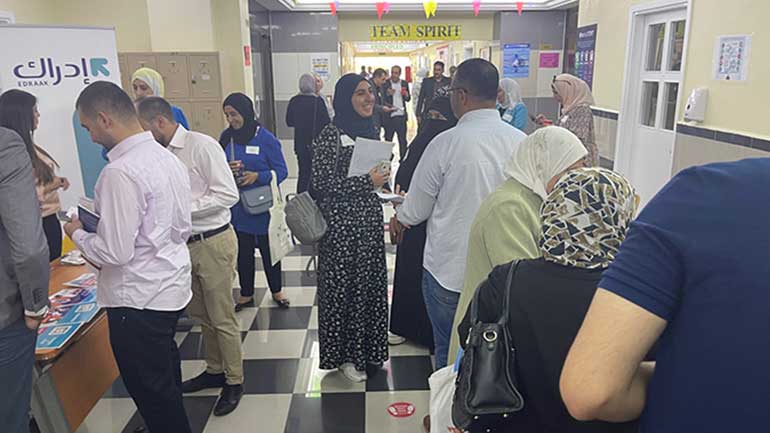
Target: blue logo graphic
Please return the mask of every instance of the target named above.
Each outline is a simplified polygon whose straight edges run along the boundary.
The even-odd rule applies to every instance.
[[[13,68],[13,74],[18,80],[18,87],[33,87],[56,86],[60,84],[64,79],[82,79],[83,84],[90,84],[92,79],[100,76],[109,77],[111,73],[108,67],[109,63],[108,59],[104,58],[81,58],[79,63],[65,63],[62,65],[56,62],[51,58],[39,58],[41,59],[31,61],[17,65]]]

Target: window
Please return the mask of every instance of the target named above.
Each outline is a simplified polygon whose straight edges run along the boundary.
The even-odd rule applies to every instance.
[[[642,99],[642,117],[641,122],[643,126],[656,127],[657,110],[658,104],[659,82],[643,82]]]
[[[684,51],[684,41],[686,21],[682,20],[682,21],[671,22],[669,50],[669,56],[668,71],[682,71],[682,63]]]
[[[663,58],[663,48],[665,37],[666,23],[661,23],[648,26],[649,33],[646,69],[648,71],[661,71]]]
[[[672,131],[674,130],[678,96],[679,83],[665,83],[665,90],[666,94],[665,98],[664,117],[665,121],[664,128]]]

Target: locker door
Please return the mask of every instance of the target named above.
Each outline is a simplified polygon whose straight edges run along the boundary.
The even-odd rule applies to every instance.
[[[197,131],[208,135],[216,139],[218,139],[225,126],[224,116],[222,110],[221,103],[217,101],[209,102],[193,102],[194,118],[194,125],[193,129]]]
[[[197,130],[195,124],[194,113],[194,109],[192,103],[188,101],[169,100],[169,103],[180,108],[183,112],[188,121],[191,130]]]
[[[131,95],[132,95],[132,92],[130,80],[131,73],[129,73],[127,63],[126,54],[119,54],[118,57],[119,68],[121,76],[121,85],[124,91]]]
[[[190,86],[188,60],[186,55],[171,54],[169,55],[157,55],[158,68],[158,72],[163,76],[165,85],[165,97],[169,99],[186,98],[190,98]]]
[[[129,81],[131,76],[136,70],[140,68],[145,67],[151,68],[157,70],[157,59],[156,55],[152,54],[134,53],[126,53],[126,58],[127,74]]]
[[[222,100],[221,89],[221,77],[219,63],[219,59],[217,55],[189,55],[190,69],[190,81],[192,84],[192,98],[201,98]]]

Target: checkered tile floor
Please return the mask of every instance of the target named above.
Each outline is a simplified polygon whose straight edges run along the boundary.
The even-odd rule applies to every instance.
[[[315,275],[304,272],[312,252],[310,248],[297,246],[291,256],[283,260],[284,290],[292,301],[292,308],[285,310],[274,308],[261,267],[261,260],[257,260],[257,307],[244,309],[239,315],[242,327],[246,394],[237,410],[224,418],[211,415],[219,390],[210,390],[186,396],[185,402],[193,433],[418,433],[422,432],[422,418],[429,410],[428,376],[432,373],[432,358],[427,349],[408,344],[389,348],[391,359],[378,374],[365,383],[353,384],[338,372],[318,370],[318,313]],[[132,433],[141,420],[122,382],[119,378],[93,410],[77,433]],[[205,368],[200,329],[195,326],[176,335],[181,352],[183,377],[190,378]],[[399,418],[389,415],[389,405],[403,402],[414,404],[414,415]],[[388,246],[388,268],[391,285],[395,260],[395,248]]]

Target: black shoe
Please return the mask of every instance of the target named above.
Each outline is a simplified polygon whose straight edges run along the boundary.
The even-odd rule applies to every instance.
[[[214,416],[224,416],[234,411],[239,404],[244,392],[242,385],[238,384],[239,385],[225,385],[222,391],[214,409]]]
[[[236,313],[242,311],[244,308],[249,307],[255,307],[255,303],[253,299],[249,301],[244,303],[236,303],[235,306],[235,311]]]
[[[382,363],[367,363],[365,370],[366,373],[368,378],[371,378],[377,375],[381,369],[382,369],[383,365]]]
[[[277,304],[277,306],[281,309],[289,309],[291,304],[289,299],[282,299],[280,300],[273,298],[273,302]]]
[[[226,385],[224,373],[218,374],[210,374],[204,371],[203,373],[192,379],[186,381],[182,383],[182,393],[191,393],[210,388],[220,388]]]

